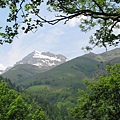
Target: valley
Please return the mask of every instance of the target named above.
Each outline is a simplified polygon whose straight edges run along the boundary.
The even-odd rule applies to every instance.
[[[63,107],[66,112],[64,115],[64,119],[61,120],[68,120],[69,115],[68,114],[71,108],[75,106],[77,103],[77,99],[80,95],[78,91],[80,89],[86,90],[86,87],[84,83],[84,80],[88,80],[90,81],[97,80],[97,79],[101,74],[105,72],[106,66],[107,65],[111,64],[112,65],[116,63],[120,63],[120,48],[119,48],[103,53],[99,54],[89,53],[79,57],[73,59],[68,61],[66,57],[64,57],[65,59],[64,58],[65,61],[61,63],[51,67],[47,66],[44,66],[40,67],[35,65],[35,59],[34,61],[34,65],[30,64],[27,63],[28,59],[27,61],[24,57],[23,60],[25,59],[26,61],[24,64],[17,64],[21,62],[19,62],[12,68],[1,75],[5,78],[6,78],[10,79],[12,83],[14,83],[22,89],[25,93],[30,94],[34,97],[40,97],[47,101],[55,107],[56,106],[61,111]],[[30,59],[34,57],[32,56],[29,55],[29,60],[32,60]],[[75,119],[69,118],[69,120],[73,120]]]

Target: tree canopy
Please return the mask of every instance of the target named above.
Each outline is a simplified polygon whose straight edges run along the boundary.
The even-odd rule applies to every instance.
[[[19,27],[20,28],[26,33],[30,32],[28,31],[36,30],[39,26],[42,27],[44,23],[48,23],[53,25],[61,21],[65,21],[63,22],[65,23],[71,19],[76,17],[81,18],[82,16],[86,16],[86,18],[81,20],[80,23],[80,28],[83,32],[87,32],[87,31],[92,29],[95,28],[96,32],[90,38],[90,39],[89,43],[92,44],[92,47],[98,46],[100,47],[104,46],[105,47],[113,45],[116,46],[119,44],[120,40],[120,34],[119,32],[115,32],[115,30],[120,28],[120,0],[27,0],[29,1],[23,0],[5,0],[7,1],[2,0],[1,2],[0,0],[0,8],[3,9],[7,9],[9,12],[8,16],[6,20],[8,24],[4,27],[0,26],[0,34],[1,38],[0,40],[0,44],[2,44],[5,42],[11,43],[13,40],[18,34]],[[41,10],[41,5],[44,1],[48,7],[48,10],[51,11],[57,12],[57,14],[54,19],[50,20],[46,19],[47,16],[42,18],[40,8]]]
[[[93,45],[93,47],[96,46],[103,47],[101,46],[107,47],[107,45],[113,45],[115,46],[119,44],[120,40],[120,35],[119,33],[115,33],[114,30],[120,28],[120,4],[120,0],[73,0],[52,0],[52,2],[47,2],[52,6],[53,10],[60,12],[62,11],[66,15],[59,15],[57,16],[61,18],[51,21],[52,24],[54,24],[60,21],[61,20],[66,20],[65,22],[75,17],[79,17],[86,16],[86,19],[81,20],[80,23],[80,29],[84,32],[88,32],[86,31],[93,29],[95,26],[96,28],[96,32],[90,38],[90,39],[89,43]]]
[[[34,107],[26,102],[23,98],[22,95],[13,89],[9,89],[7,83],[3,82],[5,81],[0,81],[0,120],[44,120],[44,113],[40,107],[38,110],[38,108],[34,106]]]
[[[28,107],[26,103],[25,103],[21,97],[16,91],[11,89],[11,91],[8,87],[7,85],[3,80],[0,84],[0,96],[1,94],[0,101],[0,107],[1,105],[0,112],[0,119],[11,119],[18,120],[25,119],[25,118],[28,113]]]
[[[86,82],[87,86],[88,84],[89,92],[85,92],[81,90],[80,91],[81,95],[78,101],[79,101],[79,103],[72,111],[71,115],[74,117],[79,119],[80,120],[86,119],[89,120],[119,120],[120,118],[120,64],[116,64],[113,66],[108,66],[106,72],[106,74],[100,77],[99,80],[92,82]]]

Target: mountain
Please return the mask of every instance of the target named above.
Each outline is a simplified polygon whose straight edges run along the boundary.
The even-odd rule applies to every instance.
[[[117,62],[120,62],[120,48],[117,48],[117,49],[99,54],[89,53],[71,60],[67,61],[67,58],[61,55],[55,55],[51,53],[47,52],[48,53],[40,53],[36,51],[35,51],[31,53],[16,64],[18,66],[14,66],[14,68],[10,70],[3,74],[4,77],[8,77],[9,78],[14,82],[18,84],[18,83],[22,85],[26,85],[28,86],[34,83],[43,83],[47,82],[56,85],[59,83],[59,85],[68,86],[70,82],[72,83],[77,82],[85,78],[92,78],[101,73],[101,69],[97,67],[103,64],[100,62],[104,62],[104,64],[108,64],[109,63],[113,64]],[[46,68],[50,65],[56,64],[57,66],[53,68],[48,70],[42,69],[41,68]],[[37,69],[33,67],[26,67],[27,64],[28,66],[31,64],[38,65],[39,67],[39,69]],[[19,76],[20,73],[22,76],[22,80]],[[25,73],[23,70],[25,67]],[[22,68],[20,67],[22,64]],[[64,63],[61,62],[65,61],[64,62]],[[54,67],[52,66],[50,66],[50,67]]]
[[[15,83],[23,88],[23,92],[24,92],[29,95],[33,95],[34,99],[38,99],[38,104],[40,100],[43,106],[44,101],[37,98],[42,98],[47,101],[52,105],[58,107],[62,113],[63,116],[64,116],[65,112],[67,115],[70,111],[70,109],[76,106],[78,97],[80,96],[80,93],[78,93],[78,89],[83,89],[84,91],[86,86],[82,83],[84,79],[91,80],[95,79],[96,80],[101,74],[104,70],[107,63],[108,64],[120,63],[120,49],[114,49],[114,50],[106,52],[100,54],[90,53],[84,55],[73,59],[56,66],[51,69],[47,70],[43,70],[41,66],[40,67],[33,65],[27,63],[29,62],[25,62],[28,64],[20,64],[16,65],[5,73],[4,72],[3,77],[5,77],[10,78],[13,83]],[[51,111],[53,110],[49,109],[47,103],[45,109]],[[62,119],[63,120],[71,120],[71,119],[64,117]],[[51,112],[51,114],[53,114],[54,115],[55,114]],[[57,110],[56,108],[55,111]]]
[[[20,83],[21,86],[26,87],[26,91],[34,95],[42,96],[43,97],[49,101],[51,103],[56,105],[60,107],[66,106],[66,107],[68,110],[76,104],[77,99],[80,94],[78,94],[78,89],[84,89],[85,91],[85,85],[83,82],[84,79],[91,80],[95,79],[96,80],[104,71],[105,73],[106,65],[107,64],[115,64],[116,62],[120,63],[120,59],[119,54],[115,53],[116,52],[116,48],[115,51],[110,51],[106,53],[98,54],[90,53],[73,59],[69,61],[55,67],[45,72],[40,73],[30,77],[31,78],[27,78],[27,80]],[[112,56],[107,59],[106,60],[107,56],[104,57],[104,54],[107,54],[109,56],[112,52]],[[102,60],[100,59],[97,58],[102,58]],[[119,52],[120,54],[120,50],[119,48]]]
[[[67,62],[57,66],[56,67],[45,72],[40,73],[35,75],[36,76],[33,76],[26,81],[21,82],[22,85],[28,85],[32,83],[32,84],[37,82],[39,84],[40,81],[40,84],[47,84],[48,82],[49,86],[59,87],[57,88],[62,87],[70,86],[72,84],[80,83],[84,78],[88,78],[92,79],[93,78],[93,74],[99,69],[98,66],[101,63],[95,60],[91,59],[81,56],[82,57],[78,57]]]
[[[35,51],[29,54],[20,61],[15,64],[15,65],[24,64],[29,64],[37,66],[42,69],[49,69],[65,62],[68,60],[66,57],[60,54],[57,55],[49,52],[39,52],[35,50]]]
[[[29,64],[19,64],[15,66],[10,69],[1,75],[10,79],[11,79],[12,82],[18,84],[22,82],[23,81],[28,80],[25,78],[30,77],[38,73],[40,73],[44,71],[42,70],[37,66]]]
[[[51,103],[56,105],[60,108],[64,106],[68,109],[69,109],[74,106],[79,95],[78,93],[78,89],[84,89],[85,91],[85,86],[83,82],[84,79],[93,80],[93,79],[97,79],[105,69],[106,64],[109,64],[120,63],[120,59],[119,52],[120,54],[120,49],[114,49],[114,50],[106,52],[100,54],[90,53],[84,55],[73,59],[56,66],[51,69],[47,70],[41,70],[41,68],[37,66],[28,64],[19,64],[15,66],[11,69],[6,72],[7,73],[2,74],[4,78],[5,77],[10,78],[12,82],[24,88],[24,91],[29,92],[29,93],[34,95],[41,96],[46,99]]]
[[[5,77],[9,78],[11,79],[13,83],[19,84],[21,81],[25,81],[27,78],[32,76],[36,74],[36,73],[40,73],[48,70],[69,60],[64,56],[60,54],[57,55],[49,52],[42,52],[42,53],[37,51],[33,51],[33,52],[29,54],[20,61],[14,64],[14,66],[12,67],[7,68],[2,75]]]

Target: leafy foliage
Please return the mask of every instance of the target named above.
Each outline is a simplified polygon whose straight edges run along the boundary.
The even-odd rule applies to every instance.
[[[29,120],[27,119],[31,120],[35,118],[37,120],[44,120],[44,112],[40,109],[39,108],[39,113],[32,108],[34,107],[23,100],[25,99],[23,99],[21,94],[16,91],[12,89],[9,89],[7,85],[4,81],[1,81],[0,86],[0,96],[1,94],[0,99],[0,119],[3,120]],[[32,112],[34,113],[31,113]]]
[[[0,7],[3,9],[8,10],[9,13],[7,18],[6,19],[7,23],[8,23],[5,27],[5,29],[2,27],[0,27],[0,30],[4,32],[1,32],[0,33],[1,38],[0,40],[0,44],[4,44],[2,43],[5,42],[11,43],[12,42],[14,37],[18,35],[18,31],[21,24],[21,23],[24,25],[20,27],[22,28],[20,29],[24,30],[25,33],[29,32],[27,31],[32,31],[33,29],[37,29],[37,26],[42,26],[42,23],[41,25],[40,20],[33,20],[31,16],[32,14],[35,15],[39,13],[40,9],[39,8],[40,3],[41,5],[42,0],[35,0],[37,1],[31,0],[27,1],[23,0],[5,0],[7,1],[2,0],[1,2],[0,0]],[[35,23],[32,23],[32,21],[35,21]],[[20,20],[21,22],[17,22]],[[26,27],[24,27],[25,25],[26,23]],[[4,29],[4,31],[2,30]]]
[[[41,109],[37,109],[39,110],[36,110],[33,116],[32,115],[33,120],[43,120],[44,116],[44,114],[42,110]]]
[[[14,102],[10,104],[8,113],[7,114],[7,118],[17,120],[25,119],[25,118],[28,113],[28,107],[23,100],[21,96],[18,96],[14,101]]]
[[[62,20],[66,20],[66,22],[70,19],[74,18],[75,17],[81,17],[86,16],[85,20],[84,17],[80,22],[80,28],[83,32],[87,32],[87,31],[92,29],[96,26],[100,27],[99,28],[99,30],[97,27],[96,31],[93,36],[90,37],[90,44],[92,44],[94,48],[94,46],[98,46],[103,47],[101,46],[107,47],[107,45],[112,45],[117,46],[120,41],[120,34],[115,34],[114,29],[119,29],[120,27],[119,23],[120,21],[120,7],[119,5],[120,1],[118,0],[80,0],[59,0],[49,0],[48,3],[52,8],[54,11],[62,12],[66,14],[64,15],[57,15],[61,18],[59,18],[51,22],[55,24],[56,23]],[[85,47],[88,49],[89,49],[89,47]]]
[[[120,118],[120,64],[116,64],[113,66],[108,66],[106,71],[106,75],[101,76],[98,81],[90,82],[86,82],[86,85],[87,83],[89,89],[89,93],[83,92],[85,91],[80,90],[81,95],[79,99],[79,105],[73,109],[72,110],[71,115],[76,118],[83,120],[84,119],[102,120],[119,120]]]
[[[8,89],[8,88],[5,82],[2,81],[0,84],[0,96],[1,94],[0,101],[0,107],[1,105],[0,114],[0,119],[9,119],[20,120],[25,118],[28,112],[28,110],[27,106],[19,95],[15,90],[12,90]]]
[[[13,120],[23,120],[21,119],[28,120],[62,120],[75,120],[69,116],[68,113],[66,106],[64,106],[64,111],[60,108],[59,108],[54,104],[50,104],[52,103],[41,96],[41,95],[37,93],[37,94],[30,93],[25,91],[23,91],[20,93],[12,89],[16,89],[15,85],[12,85],[12,83],[6,79],[7,84],[3,81],[1,80],[3,79],[4,79],[1,75],[0,77],[0,81],[1,81],[0,86],[1,87],[0,92],[1,96],[0,101],[0,108],[1,106],[0,113],[0,119]],[[9,86],[9,88],[7,87]],[[19,90],[18,88],[17,90]],[[57,99],[56,97],[55,99]],[[8,86],[7,85],[8,83]],[[4,88],[6,89],[3,89]],[[5,91],[7,92],[4,92]]]
[[[30,31],[36,30],[40,26],[42,27],[44,23],[48,23],[53,25],[63,20],[66,22],[75,17],[82,18],[80,21],[80,29],[84,32],[86,32],[94,28],[96,29],[96,31],[93,36],[90,37],[90,44],[92,44],[92,48],[93,47],[97,46],[102,47],[102,46],[107,47],[107,45],[112,45],[116,46],[119,44],[120,40],[120,33],[115,33],[114,30],[120,28],[120,8],[119,3],[120,5],[120,0],[73,0],[49,0],[45,1],[41,0],[27,0],[29,1],[21,0],[23,1],[17,0],[11,0],[3,1],[4,0],[0,1],[0,7],[3,9],[7,8],[9,13],[6,19],[8,23],[8,25],[6,25],[5,29],[2,26],[0,28],[1,31],[5,30],[3,32],[0,32],[1,40],[0,39],[0,44],[4,44],[2,43],[5,42],[11,43],[16,35],[17,36],[19,28],[21,27],[21,29],[25,32],[23,33],[27,33]],[[57,17],[56,17],[52,20],[46,20],[48,19],[42,17],[40,13],[40,9],[42,2],[46,2],[48,6],[48,10],[51,11],[57,12]],[[85,49],[91,49],[88,45]],[[81,17],[86,16],[83,18]],[[22,22],[17,22],[20,21]]]

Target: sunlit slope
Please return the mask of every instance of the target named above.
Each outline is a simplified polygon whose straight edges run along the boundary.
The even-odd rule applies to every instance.
[[[37,67],[33,65],[27,64],[19,64],[21,65],[17,65],[12,68],[3,74],[2,75],[3,77],[7,77],[8,78],[14,83],[18,84],[26,80],[28,80],[25,78],[30,77],[38,73],[44,72],[42,71]]]
[[[79,57],[77,58],[76,58],[67,62],[56,67],[48,71],[41,73],[35,75],[29,78],[28,79],[28,80],[21,82],[21,84],[26,85],[30,84],[34,85],[34,83],[38,85],[39,84],[48,84],[54,86],[68,86],[74,83],[79,82],[85,78],[92,78],[95,71],[96,72],[98,70],[98,66],[100,63],[100,62],[95,60],[84,57]]]

